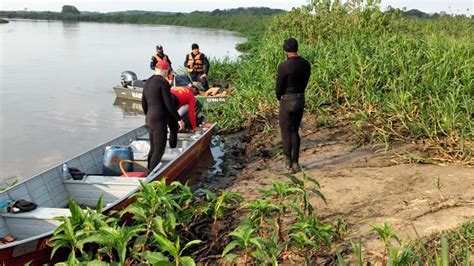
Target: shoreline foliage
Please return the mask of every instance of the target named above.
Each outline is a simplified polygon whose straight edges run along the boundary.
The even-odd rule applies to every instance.
[[[346,265],[355,262],[359,265],[371,261],[381,261],[383,265],[434,265],[469,264],[473,249],[474,223],[470,220],[455,231],[432,237],[429,242],[419,238],[416,242],[402,242],[389,224],[371,225],[386,250],[378,258],[364,257],[362,244],[345,239],[347,224],[342,218],[329,222],[321,220],[315,207],[309,201],[315,198],[326,201],[317,181],[304,173],[302,178],[287,174],[288,182],[273,182],[271,188],[260,190],[260,197],[254,200],[244,201],[241,195],[224,191],[220,193],[200,189],[193,191],[187,186],[175,181],[168,184],[165,179],[147,184],[141,183],[141,190],[133,196],[136,201],[121,211],[112,211],[106,215],[102,213],[102,200],[98,201],[95,211],[89,208],[83,209],[70,199],[69,206],[72,216],[56,218],[63,223],[56,229],[50,243],[54,253],[68,254],[67,261],[56,265],[74,265],[84,263],[128,265],[142,264],[165,265],[194,265],[198,263],[223,263],[229,261],[238,264],[276,265],[283,263],[311,265],[318,260]]]
[[[260,117],[277,112],[277,102],[274,95],[275,74],[278,64],[284,61],[282,46],[284,38],[295,37],[300,41],[300,54],[312,64],[312,73],[306,93],[306,111],[315,114],[326,113],[334,116],[337,121],[347,120],[353,122],[353,130],[364,142],[389,144],[398,140],[419,142],[442,160],[457,161],[473,164],[474,148],[474,78],[474,19],[464,16],[447,16],[434,19],[415,19],[404,16],[402,11],[381,12],[376,1],[362,6],[362,1],[354,0],[343,4],[338,1],[315,1],[291,12],[277,15],[261,38],[253,43],[252,48],[235,63],[231,73],[218,73],[229,77],[239,90],[239,94],[230,102],[217,111],[214,118],[220,120],[223,131],[232,131],[244,128]]]
[[[248,37],[256,37],[254,35],[265,30],[265,29],[272,19],[273,15],[285,12],[285,10],[262,7],[240,8],[224,10],[217,9],[210,12],[195,11],[190,13],[178,13],[170,12],[134,11],[112,12],[107,13],[89,12],[80,12],[76,7],[67,5],[62,7],[62,12],[40,11],[0,11],[0,17],[11,18],[48,20],[60,20],[70,22],[89,22],[114,23],[150,24],[208,28],[212,28],[236,31],[244,34]]]

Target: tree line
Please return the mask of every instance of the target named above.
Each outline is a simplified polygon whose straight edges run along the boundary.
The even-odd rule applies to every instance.
[[[0,11],[0,16],[8,18],[36,19],[53,20],[99,22],[118,23],[151,24],[160,24],[199,27],[217,28],[237,31],[247,33],[257,31],[263,31],[271,19],[273,15],[281,13],[286,11],[279,9],[273,9],[265,7],[259,7],[228,9],[224,10],[217,9],[212,11],[194,11],[190,13],[151,11],[130,10],[132,11],[100,13],[98,12],[80,12],[75,6],[64,5],[61,12],[41,11]]]

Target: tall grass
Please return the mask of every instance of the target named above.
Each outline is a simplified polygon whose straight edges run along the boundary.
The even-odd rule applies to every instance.
[[[397,139],[426,141],[452,159],[472,161],[474,125],[474,19],[461,16],[425,20],[404,18],[399,11],[383,13],[375,3],[362,6],[359,1],[348,1],[344,4],[334,1],[311,1],[311,4],[276,17],[261,38],[253,43],[253,48],[233,68],[232,78],[240,92],[229,105],[218,111],[219,117],[223,117],[223,130],[235,130],[260,115],[276,111],[277,102],[274,96],[275,72],[278,64],[285,59],[282,50],[282,41],[291,36],[300,41],[300,53],[312,64],[312,73],[306,95],[308,112],[317,112],[322,103],[331,104],[334,110],[356,121],[355,132],[374,142],[389,142]]]

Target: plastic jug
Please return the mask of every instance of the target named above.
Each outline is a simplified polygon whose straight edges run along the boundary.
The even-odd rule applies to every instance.
[[[111,146],[106,146],[103,159],[103,174],[110,176],[120,176],[121,172],[119,166],[120,160],[133,160],[133,151],[131,147],[127,146],[117,145]],[[125,163],[124,166],[125,171],[129,172],[133,172],[133,163]]]
[[[69,170],[69,168],[65,162],[62,166],[62,178],[65,179],[63,180],[72,179],[72,176]]]

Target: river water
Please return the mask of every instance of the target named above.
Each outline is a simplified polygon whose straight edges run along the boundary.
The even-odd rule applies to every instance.
[[[141,78],[146,78],[153,73],[149,68],[149,61],[154,52],[156,44],[162,44],[165,52],[170,58],[175,70],[182,66],[193,42],[198,43],[202,52],[211,58],[237,57],[236,44],[245,41],[243,37],[229,31],[171,26],[98,23],[21,20],[11,20],[9,24],[0,24],[0,170],[0,184],[12,180],[22,180],[29,177],[124,133],[144,123],[144,117],[138,112],[133,112],[135,103],[116,101],[112,87],[120,82],[120,72],[131,69]]]

